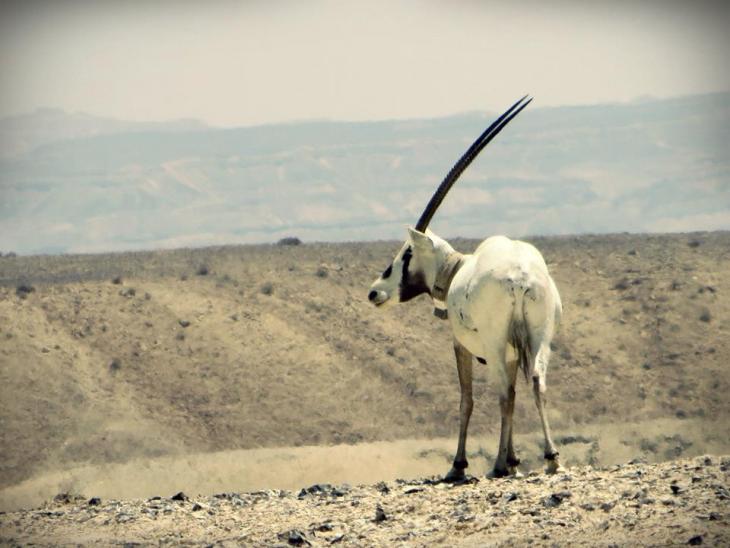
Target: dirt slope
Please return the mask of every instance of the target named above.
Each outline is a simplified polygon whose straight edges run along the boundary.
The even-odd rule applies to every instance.
[[[653,465],[633,464],[598,470],[586,466],[553,476],[533,473],[523,479],[477,480],[457,487],[428,480],[381,482],[374,485],[348,486],[315,485],[296,491],[268,490],[242,494],[227,493],[189,498],[183,494],[139,500],[107,500],[60,497],[38,510],[0,514],[0,541],[4,544],[152,544],[251,545],[262,546],[285,545],[411,546],[454,545],[472,546],[557,545],[603,546],[630,545],[655,546],[698,544],[718,546],[730,544],[729,458],[705,457]]]
[[[402,439],[455,438],[458,425],[458,389],[447,324],[435,319],[425,298],[382,314],[368,305],[365,298],[368,285],[387,264],[399,243],[379,243],[248,246],[107,255],[0,258],[0,488],[68,468],[265,447],[311,446]],[[708,452],[729,453],[730,381],[726,360],[730,347],[730,233],[590,236],[532,239],[545,254],[565,302],[564,321],[548,377],[551,421],[557,436],[569,436],[589,426],[598,445],[574,462],[611,463],[608,445],[626,443],[632,454],[655,461]],[[498,410],[487,367],[476,365],[476,405],[470,431],[476,436],[496,433]],[[536,433],[538,420],[528,390],[520,383],[516,413],[516,432]],[[526,468],[540,466],[535,433],[521,448]],[[637,424],[633,432],[601,440],[602,425]],[[475,248],[475,241],[455,240],[455,246],[464,252]],[[34,287],[32,293],[17,289],[23,284]]]

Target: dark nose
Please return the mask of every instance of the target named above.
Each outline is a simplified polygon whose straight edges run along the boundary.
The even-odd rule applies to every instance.
[[[368,295],[368,299],[371,301],[374,301],[377,297],[378,294],[377,291],[373,290],[371,291],[370,291]]]

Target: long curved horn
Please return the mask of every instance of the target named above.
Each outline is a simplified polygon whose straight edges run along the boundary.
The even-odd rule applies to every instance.
[[[506,125],[530,103],[532,98],[526,101],[527,94],[514,104],[484,131],[455,164],[438,187],[415,226],[416,231],[424,232],[434,214],[450,189],[464,171],[481,151]]]

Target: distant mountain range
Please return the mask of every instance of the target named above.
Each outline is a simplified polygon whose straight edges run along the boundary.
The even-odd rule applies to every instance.
[[[290,234],[309,242],[403,238],[405,224],[413,224],[436,186],[462,152],[490,121],[496,113],[469,113],[434,119],[345,122],[318,121],[230,129],[212,128],[193,120],[164,123],[124,122],[48,109],[0,121],[0,251],[26,253],[86,252],[273,241]],[[433,230],[444,236],[484,237],[498,232],[513,235],[618,232],[665,232],[730,228],[730,92],[632,103],[552,108],[529,107],[474,161],[433,219]]]

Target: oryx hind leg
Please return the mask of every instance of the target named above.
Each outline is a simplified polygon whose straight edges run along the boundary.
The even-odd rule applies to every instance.
[[[516,376],[518,365],[517,361],[506,361],[502,352],[501,359],[494,355],[495,368],[501,380],[501,387],[499,400],[501,416],[501,424],[499,448],[496,460],[491,476],[492,477],[519,476],[517,466],[519,462],[514,452],[513,439],[513,422]]]
[[[553,474],[562,470],[559,460],[559,453],[552,439],[550,428],[546,411],[546,375],[550,354],[550,347],[549,342],[544,342],[540,345],[536,357],[532,376],[533,390],[535,401],[541,421],[544,437],[544,457],[546,461],[546,473]]]
[[[514,435],[513,421],[514,405],[516,394],[515,388],[517,372],[519,368],[519,361],[508,362],[508,370],[511,381],[511,389],[508,394],[509,399],[510,425],[507,452],[507,465],[508,475],[515,477],[521,477],[524,475],[517,469],[521,461],[517,456],[514,447],[513,439]]]
[[[468,462],[466,456],[466,439],[469,422],[473,407],[472,382],[472,355],[466,348],[456,341],[454,341],[454,349],[456,357],[458,374],[461,392],[460,413],[460,425],[458,445],[452,468],[445,477],[445,481],[452,482],[463,480],[466,476],[464,471],[468,466]]]

